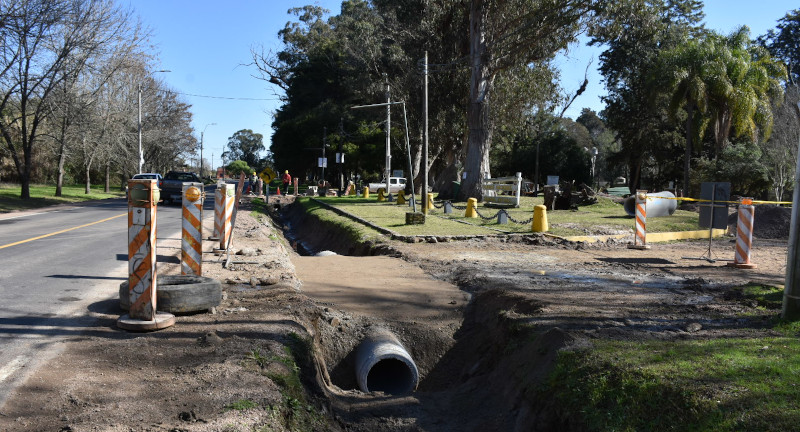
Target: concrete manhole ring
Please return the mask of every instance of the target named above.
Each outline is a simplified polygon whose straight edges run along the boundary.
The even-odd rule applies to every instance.
[[[220,281],[207,277],[191,275],[165,275],[157,277],[157,287],[156,291],[157,301],[157,310],[172,313],[185,313],[203,311],[210,309],[219,305],[222,297],[222,290]],[[130,309],[129,288],[129,281],[120,283],[119,296],[121,309],[126,310]]]

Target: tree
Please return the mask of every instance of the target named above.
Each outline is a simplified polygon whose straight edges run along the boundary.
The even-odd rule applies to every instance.
[[[255,168],[260,165],[260,160],[259,153],[265,149],[263,142],[263,135],[256,133],[249,129],[244,129],[236,132],[228,139],[227,147],[226,158],[243,161],[249,166]]]
[[[777,200],[782,201],[785,193],[789,190],[795,176],[798,145],[800,141],[800,124],[798,124],[797,104],[800,103],[800,85],[791,85],[786,88],[784,101],[775,111],[773,132],[770,137],[762,146],[764,154],[764,161],[771,184],[772,190]]]
[[[253,168],[250,167],[245,161],[241,160],[236,160],[228,164],[226,168],[226,172],[228,175],[235,176],[239,175],[243,173],[248,176],[253,172]]]
[[[773,57],[777,58],[783,61],[787,68],[789,84],[794,85],[800,84],[800,9],[796,9],[789,12],[782,18],[778,20],[777,30],[770,29],[767,34],[758,38],[758,42],[767,48]]]
[[[600,8],[603,1],[592,1],[556,0],[544,2],[534,2],[522,0],[512,1],[470,0],[469,57],[471,72],[467,113],[468,136],[465,166],[466,176],[459,192],[462,197],[481,197],[481,180],[490,174],[489,159],[492,137],[490,118],[490,104],[495,79],[498,73],[518,65],[530,64],[546,60],[575,40],[578,33]]]
[[[751,43],[747,27],[741,27],[727,37],[712,33],[689,41],[685,44],[662,54],[660,69],[670,76],[669,85],[672,95],[671,111],[675,114],[680,107],[686,107],[686,156],[684,168],[684,192],[688,184],[692,143],[701,140],[708,125],[712,126],[714,134],[714,156],[719,156],[727,145],[731,134],[735,137],[746,133],[753,142],[768,138],[772,127],[772,102],[782,96],[781,80],[785,79],[785,68],[771,57],[764,48]]]
[[[0,47],[0,133],[12,158],[21,182],[21,198],[26,199],[30,197],[30,181],[35,153],[41,131],[51,113],[47,104],[53,93],[60,84],[84,70],[106,41],[96,35],[113,33],[124,19],[125,14],[109,0],[10,0],[4,3],[0,31],[3,43]]]
[[[680,127],[671,121],[668,110],[669,97],[663,89],[667,86],[654,78],[654,72],[661,70],[658,65],[660,53],[682,44],[691,36],[701,32],[699,25],[703,18],[702,3],[696,0],[665,1],[661,0],[636,0],[627,4],[623,2],[610,6],[603,17],[610,17],[598,21],[590,30],[591,44],[597,45],[602,44],[608,48],[600,55],[600,71],[604,78],[608,94],[603,99],[607,107],[601,114],[607,125],[615,134],[620,147],[618,151],[607,156],[611,165],[625,168],[628,185],[632,192],[640,186],[642,174],[647,171],[649,162],[655,160],[652,155],[662,149],[664,142],[673,142],[674,135],[680,134]],[[685,159],[690,159],[690,148]]]
[[[705,69],[712,74],[706,78],[710,81],[710,109],[713,115],[712,120],[715,139],[715,154],[720,153],[728,143],[732,132],[735,138],[745,134],[754,142],[758,142],[759,136],[765,140],[769,138],[773,122],[772,105],[783,98],[783,88],[781,84],[787,78],[786,69],[777,59],[772,58],[767,50],[751,41],[748,27],[742,26],[727,37],[722,38],[715,46],[718,50],[713,59],[718,66]],[[711,38],[718,37],[712,34]]]
[[[661,57],[661,64],[662,70],[671,75],[668,85],[671,93],[670,112],[676,116],[679,109],[685,108],[686,112],[685,130],[686,138],[683,179],[683,196],[690,196],[690,166],[693,144],[701,139],[708,122],[701,114],[707,109],[710,90],[707,85],[705,79],[710,74],[707,70],[709,61],[714,54],[714,46],[706,41],[690,40],[685,44],[674,49],[664,52]]]

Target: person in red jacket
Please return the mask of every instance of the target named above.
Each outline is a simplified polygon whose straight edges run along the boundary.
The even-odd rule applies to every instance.
[[[290,184],[292,180],[292,179],[287,169],[282,176],[282,181],[284,189],[283,189],[282,193],[284,194],[288,194],[289,183]]]

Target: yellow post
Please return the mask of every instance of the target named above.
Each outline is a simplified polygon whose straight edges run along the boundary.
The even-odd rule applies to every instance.
[[[379,188],[378,190],[378,194],[377,201],[382,202],[382,201],[386,201],[385,190],[384,188]]]
[[[357,194],[356,191],[356,186],[351,183],[349,187],[348,185],[349,190],[349,194],[350,196],[354,196]]]
[[[364,187],[363,192],[363,198],[368,199],[369,197],[369,189],[368,187]]]
[[[433,200],[434,194],[432,193],[427,193],[427,201],[425,211],[426,209],[425,213],[428,213],[426,212],[434,209],[434,205]]]
[[[534,209],[532,225],[532,232],[546,232],[549,230],[549,226],[547,218],[547,207],[544,205],[536,205]]]
[[[406,204],[406,200],[404,195],[404,191],[403,190],[399,190],[397,194],[397,203],[398,205],[402,205]]]
[[[476,209],[477,205],[477,199],[475,198],[469,198],[467,202],[467,206],[464,217],[477,218],[477,213]]]

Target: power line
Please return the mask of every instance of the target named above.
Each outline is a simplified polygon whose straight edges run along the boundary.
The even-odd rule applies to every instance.
[[[172,93],[187,96],[206,98],[215,99],[234,100],[253,101],[280,101],[280,98],[256,98],[236,97],[216,96],[206,95],[194,94],[179,92],[171,90],[161,90],[161,92],[168,93]]]

